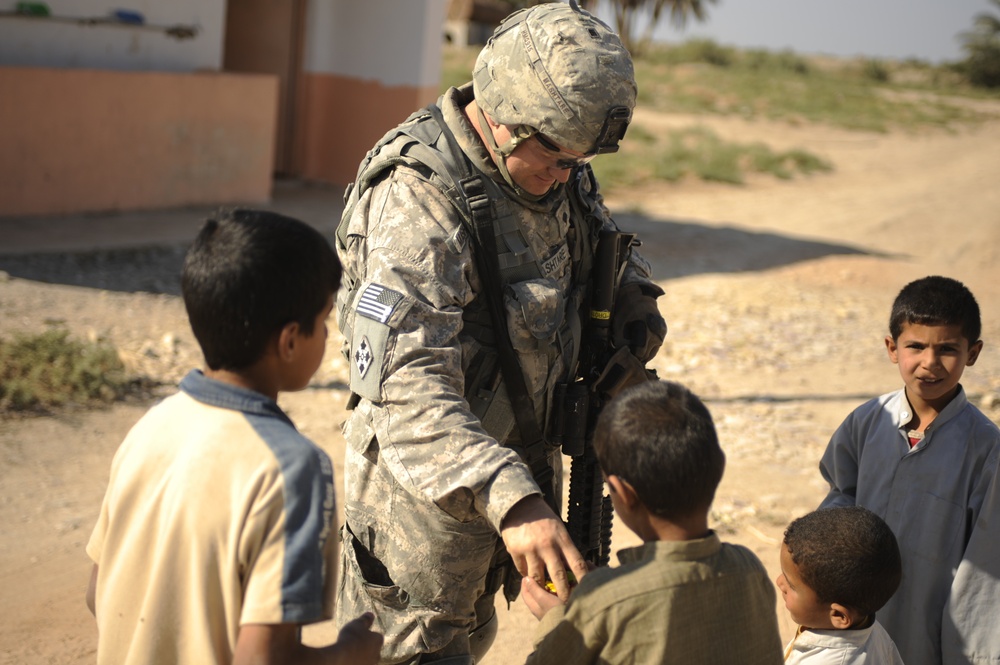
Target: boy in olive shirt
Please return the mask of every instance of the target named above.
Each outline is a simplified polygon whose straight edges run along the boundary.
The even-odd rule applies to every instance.
[[[646,382],[624,391],[601,412],[593,443],[619,519],[644,541],[644,545],[619,552],[620,566],[591,571],[573,591],[566,605],[527,576],[521,584],[526,604],[541,621],[535,651],[528,657],[529,664],[561,663],[614,665],[630,663],[771,665],[781,663],[781,647],[777,624],[774,588],[761,561],[747,548],[722,542],[708,526],[709,510],[726,462],[709,411],[697,397],[678,383]]]

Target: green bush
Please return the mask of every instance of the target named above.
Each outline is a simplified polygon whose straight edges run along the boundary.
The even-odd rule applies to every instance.
[[[731,65],[736,59],[736,53],[734,49],[722,46],[711,40],[705,39],[696,39],[688,41],[677,50],[682,62],[699,62],[715,66],[724,67]]]
[[[783,50],[777,53],[762,49],[751,49],[744,52],[742,62],[748,69],[767,71],[786,71],[801,75],[808,75],[811,70],[809,63],[805,58],[789,50]]]
[[[69,404],[89,404],[112,401],[126,394],[129,384],[125,370],[114,348],[104,343],[85,343],[71,338],[67,329],[55,328],[33,335],[17,334],[11,341],[0,339],[0,413],[13,411],[42,410]]]
[[[737,61],[737,50],[730,47],[722,46],[709,39],[692,39],[673,46],[651,45],[643,55],[642,59],[648,62],[657,64],[674,65],[689,63],[698,63],[711,65],[719,67],[727,67]]]
[[[802,56],[788,50],[773,52],[761,49],[740,50],[726,49],[700,39],[690,43],[652,48],[635,62],[640,107],[667,113],[738,115],[742,117],[829,124],[854,130],[884,132],[896,129],[910,130],[930,126],[951,128],[960,124],[977,122],[992,115],[961,103],[956,98],[971,95],[964,70],[961,76],[948,66],[932,66],[923,62],[899,63],[875,59],[864,60]],[[927,102],[927,97],[892,94],[909,90],[935,93],[935,101]],[[724,53],[725,67],[704,64],[719,59],[706,55],[718,50]]]
[[[746,173],[768,174],[781,179],[790,179],[798,175],[833,170],[832,164],[815,155],[802,150],[776,151],[761,143],[746,144],[726,141],[706,127],[696,126],[664,132],[652,142],[646,141],[623,144],[622,152],[609,159],[597,159],[592,163],[599,180],[607,191],[619,186],[638,185],[655,181],[675,182],[687,176],[692,176],[702,180],[738,185],[744,182]]]
[[[879,60],[875,59],[866,59],[863,64],[862,69],[863,76],[868,79],[877,83],[888,83],[890,80],[890,73],[886,64]]]

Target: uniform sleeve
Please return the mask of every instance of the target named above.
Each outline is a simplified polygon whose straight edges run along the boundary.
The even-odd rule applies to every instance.
[[[942,623],[942,661],[944,665],[1000,662],[1000,630],[996,629],[1000,613],[1000,498],[1000,481],[998,477],[998,452],[994,453],[985,466],[971,498],[968,520],[972,528],[968,543],[952,584]]]
[[[425,496],[461,522],[483,514],[498,531],[504,515],[518,500],[539,492],[528,468],[515,453],[488,435],[464,398],[465,381],[462,348],[458,337],[463,325],[463,308],[472,301],[481,287],[475,269],[469,239],[453,206],[437,189],[406,169],[396,169],[391,177],[362,196],[354,216],[364,216],[365,222],[353,225],[362,235],[348,238],[347,261],[360,254],[366,255],[361,290],[371,283],[403,295],[398,311],[406,313],[389,322],[386,341],[373,351],[379,356],[378,395],[364,395],[370,399],[370,424],[379,446],[379,455],[398,483],[414,494]],[[345,318],[367,325],[356,306]],[[353,345],[363,343],[355,325]]]
[[[821,504],[821,508],[855,505],[859,468],[860,445],[855,426],[855,414],[851,414],[834,433],[820,462],[820,472],[831,488]]]

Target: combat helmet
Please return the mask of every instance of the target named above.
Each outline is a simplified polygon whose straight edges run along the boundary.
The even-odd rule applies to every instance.
[[[571,0],[570,4],[556,2],[538,5],[514,12],[501,23],[479,55],[473,73],[474,96],[480,109],[497,122],[515,128],[513,139],[503,146],[492,145],[499,158],[501,170],[509,181],[503,162],[519,141],[537,132],[566,148],[587,155],[615,152],[631,119],[637,91],[631,57],[619,38],[609,26],[580,8]],[[488,140],[492,138],[492,132],[486,132]]]

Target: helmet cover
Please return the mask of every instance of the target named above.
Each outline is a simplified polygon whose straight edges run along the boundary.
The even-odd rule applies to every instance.
[[[632,60],[619,38],[605,23],[576,7],[558,1],[516,11],[503,21],[478,56],[473,73],[474,94],[478,105],[495,121],[505,125],[530,127],[564,147],[585,154],[615,151],[631,117],[637,93]]]

